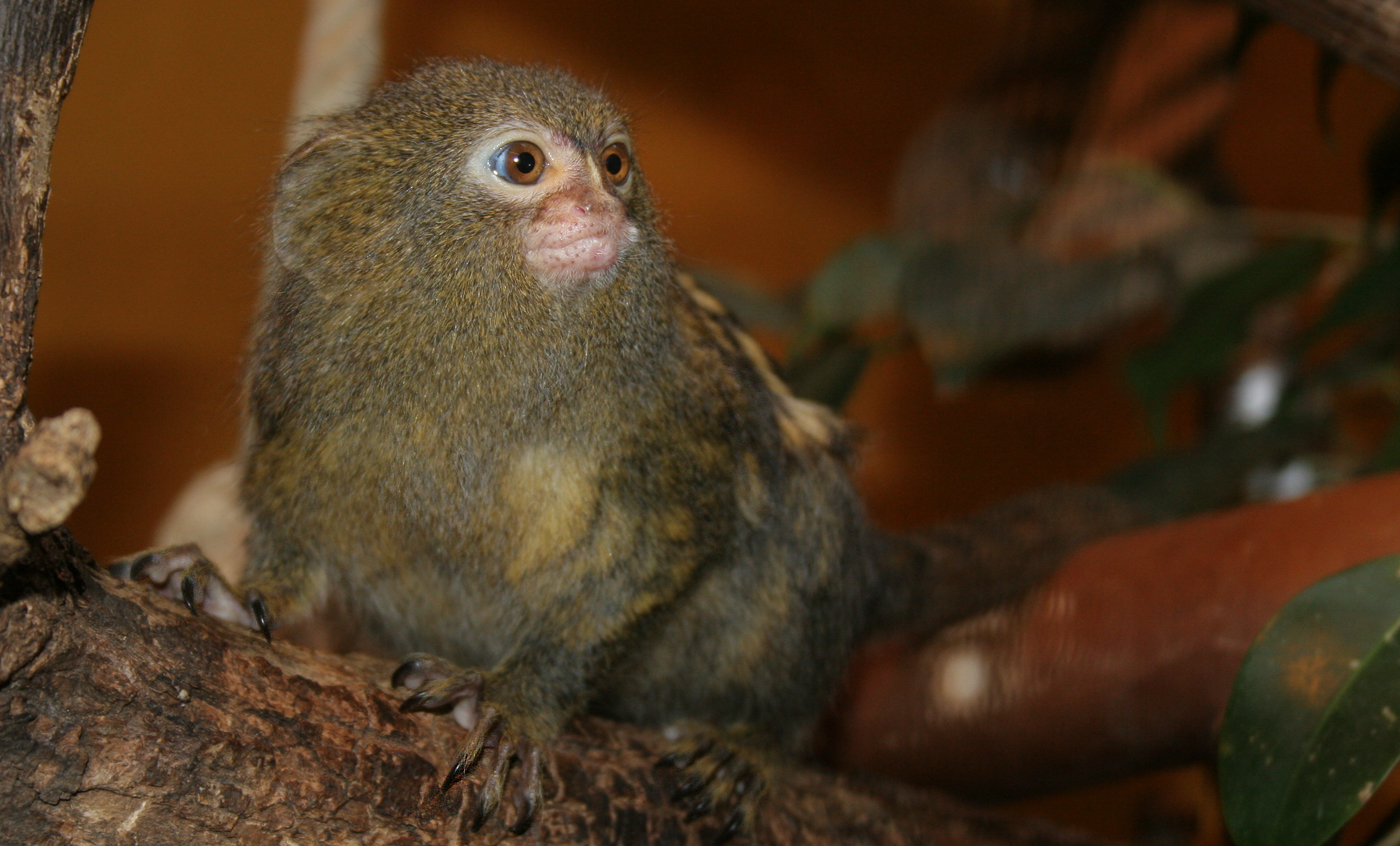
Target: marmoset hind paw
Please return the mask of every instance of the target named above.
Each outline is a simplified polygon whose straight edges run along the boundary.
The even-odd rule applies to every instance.
[[[712,813],[723,822],[710,843],[717,846],[751,830],[756,814],[773,775],[779,766],[777,757],[760,743],[751,743],[746,738],[752,733],[741,730],[724,730],[696,724],[686,724],[675,727],[680,737],[671,744],[669,753],[657,762],[657,767],[673,767],[679,770],[679,781],[670,799],[687,808],[686,822]]]
[[[486,761],[486,750],[492,750],[484,780],[476,791],[472,827],[475,831],[500,807],[506,795],[512,762],[518,762],[521,771],[511,799],[515,820],[504,825],[514,834],[523,833],[529,826],[542,799],[541,776],[541,750],[538,742],[518,730],[520,721],[505,705],[490,698],[488,680],[479,670],[461,668],[443,659],[423,653],[410,654],[392,676],[392,685],[416,691],[400,705],[402,711],[450,711],[457,722],[469,731],[468,737],[441,785],[444,792],[472,772],[478,764]]]
[[[178,546],[149,550],[113,561],[108,567],[108,572],[119,578],[149,583],[159,594],[184,603],[193,614],[203,613],[239,625],[260,630],[271,643],[271,621],[266,602],[257,591],[240,592],[229,584],[195,543]]]

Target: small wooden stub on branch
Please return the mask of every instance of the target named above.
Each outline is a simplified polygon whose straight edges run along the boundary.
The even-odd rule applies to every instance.
[[[119,582],[92,567],[81,548],[62,530],[42,536],[31,556],[0,575],[0,819],[6,820],[4,838],[17,843],[280,846],[287,843],[346,844],[552,843],[699,844],[715,833],[719,820],[687,822],[668,796],[676,786],[672,771],[653,766],[663,744],[658,732],[592,718],[579,719],[552,748],[544,775],[544,802],[530,831],[517,839],[494,820],[472,833],[470,807],[476,776],[443,795],[440,779],[465,734],[449,718],[398,712],[402,694],[387,687],[393,663],[363,656],[332,656],[261,637],[188,611],[136,584]],[[1092,841],[1036,823],[965,807],[940,795],[883,781],[796,767],[774,784],[749,842],[763,844],[1088,844]]]
[[[0,480],[4,501],[4,513],[0,523],[0,567],[21,559],[29,548],[27,536],[49,531],[63,524],[84,496],[96,471],[95,452],[101,432],[94,416],[88,409],[74,408],[59,417],[41,421],[30,436],[4,465]]]

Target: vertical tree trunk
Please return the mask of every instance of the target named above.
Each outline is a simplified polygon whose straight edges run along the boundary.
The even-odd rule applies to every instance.
[[[32,333],[41,278],[41,243],[49,186],[49,160],[61,104],[69,89],[93,0],[0,0],[0,463],[15,453],[27,430],[26,390],[32,351]]]

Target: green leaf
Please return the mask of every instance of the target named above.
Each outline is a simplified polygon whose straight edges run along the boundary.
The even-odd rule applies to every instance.
[[[1097,340],[1112,326],[1156,303],[1166,282],[1161,267],[1132,255],[1117,254],[1097,261],[1055,262],[1033,251],[1007,245],[928,243],[911,253],[901,281],[900,307],[927,362],[937,370],[940,386],[948,389],[952,380],[971,378],[1007,356],[1026,349],[1064,350]]]
[[[1383,216],[1385,208],[1400,188],[1400,108],[1396,108],[1373,136],[1367,152],[1365,170],[1368,198],[1368,218],[1372,226]]]
[[[1400,556],[1390,556],[1358,566],[1308,588],[1288,603],[1252,645],[1236,678],[1222,727],[1219,751],[1219,775],[1226,822],[1237,846],[1316,846],[1329,838],[1360,808],[1400,758],[1400,643],[1394,638],[1400,627]]]
[[[1366,468],[1367,472],[1386,472],[1400,469],[1400,421],[1396,421],[1389,430],[1383,442],[1371,459]]]
[[[815,358],[803,361],[799,371],[789,373],[792,390],[797,396],[819,402],[839,410],[853,391],[873,351],[873,343],[852,337],[842,340],[821,351]]]
[[[1156,520],[1178,520],[1197,513],[1239,505],[1244,499],[1247,475],[1254,469],[1277,462],[1283,458],[1303,454],[1329,432],[1330,420],[1305,404],[1284,403],[1275,417],[1262,427],[1249,430],[1225,428],[1211,434],[1189,448],[1156,454],[1118,471],[1102,482]]]
[[[818,334],[847,329],[865,320],[891,315],[896,309],[901,274],[909,248],[897,238],[871,236],[859,240],[834,254],[813,278],[807,289],[805,305],[805,319],[811,332]]]
[[[1400,244],[1383,253],[1356,273],[1331,300],[1327,310],[1299,341],[1305,350],[1338,328],[1370,317],[1387,316],[1400,309]]]
[[[1328,249],[1324,242],[1307,240],[1289,243],[1263,252],[1241,266],[1201,285],[1192,292],[1167,336],[1128,361],[1127,378],[1147,410],[1156,442],[1164,444],[1167,412],[1173,390],[1184,384],[1221,375],[1245,334],[1256,308],[1263,303],[1293,292],[1311,282]]]

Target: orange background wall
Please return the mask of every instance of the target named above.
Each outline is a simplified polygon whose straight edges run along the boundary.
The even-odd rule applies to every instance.
[[[301,4],[287,0],[126,0],[97,3],[56,143],[31,401],[42,416],[79,404],[95,410],[104,428],[97,481],[71,525],[101,559],[144,547],[163,509],[192,472],[232,452],[238,439],[238,364],[257,285],[262,208],[279,153],[301,24]],[[392,4],[386,28],[391,71],[428,56],[481,54],[562,64],[607,89],[635,114],[640,153],[683,261],[727,271],[776,291],[791,290],[847,239],[882,225],[894,168],[907,135],[975,75],[995,47],[1007,4],[990,0],[848,3],[650,2],[497,4],[406,0]],[[904,526],[957,515],[1040,483],[1097,477],[1148,450],[1139,411],[1117,376],[1125,345],[1118,343],[1075,372],[1044,381],[992,380],[956,397],[938,398],[915,356],[879,360],[848,409],[869,431],[861,478],[874,514],[889,525]],[[1225,163],[1248,202],[1262,207],[1356,214],[1362,209],[1360,158],[1365,140],[1396,101],[1392,88],[1354,67],[1343,71],[1334,96],[1335,143],[1324,142],[1313,120],[1313,45],[1290,29],[1274,27],[1253,47],[1222,139]]]

